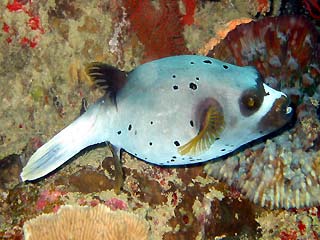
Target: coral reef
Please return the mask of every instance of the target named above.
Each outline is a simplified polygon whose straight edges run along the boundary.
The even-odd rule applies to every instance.
[[[320,81],[320,72],[319,59],[320,55],[319,34],[313,25],[305,17],[294,17],[283,16],[279,17],[265,18],[264,19],[240,25],[234,30],[230,32],[223,41],[208,52],[208,56],[215,57],[242,66],[247,65],[251,65],[256,67],[265,79],[268,84],[277,89],[283,89],[293,87],[306,91],[310,91],[318,86]]]
[[[148,225],[145,220],[131,213],[123,211],[112,211],[107,207],[103,205],[99,205],[95,207],[85,207],[66,205],[60,207],[59,211],[55,214],[49,214],[41,215],[24,223],[24,235],[26,240],[41,239],[51,240],[58,239],[97,239],[118,240],[116,239],[144,240],[148,239]]]
[[[300,1],[232,0],[211,1],[179,0],[110,1],[58,0],[39,1],[23,0],[5,0],[0,7],[2,33],[0,37],[1,90],[0,127],[0,239],[24,239],[23,228],[24,223],[45,213],[54,218],[64,205],[77,205],[86,206],[87,212],[95,206],[104,205],[113,210],[126,211],[147,219],[150,239],[295,239],[318,239],[320,230],[320,210],[318,206],[307,208],[283,210],[271,210],[252,203],[254,201],[269,207],[316,204],[319,179],[312,172],[319,173],[319,58],[316,54],[317,35],[312,26],[300,17],[293,22],[299,30],[290,31],[288,26],[279,29],[279,17],[271,20],[265,16],[293,13],[305,15],[319,25],[318,21],[309,15],[305,5],[316,1]],[[206,45],[213,37],[219,48],[226,44],[229,37],[224,36],[239,23],[247,23],[249,27],[264,21],[271,35],[266,48],[267,55],[258,56],[268,61],[259,68],[270,84],[274,84],[289,93],[296,109],[295,122],[277,136],[270,136],[268,141],[248,146],[229,158],[206,166],[215,178],[204,172],[204,165],[175,168],[162,168],[145,163],[124,152],[122,158],[124,177],[123,183],[117,183],[119,172],[116,168],[109,149],[103,144],[81,152],[58,171],[43,179],[27,184],[18,181],[21,168],[35,150],[79,115],[84,103],[91,104],[103,94],[93,86],[83,69],[86,64],[93,61],[102,61],[129,71],[142,62],[163,56],[186,53],[198,53],[200,49],[212,50],[214,44]],[[282,34],[297,35],[296,42],[288,38],[289,45],[280,44],[282,53],[288,48],[296,48],[298,68],[289,70],[296,81],[287,78],[286,65],[278,68],[269,63],[274,63],[270,49],[276,49],[277,44],[270,44],[275,23]],[[255,175],[245,175],[247,171],[254,174],[262,171],[266,172],[258,178],[268,180],[269,185],[285,190],[283,194],[278,195],[269,187],[254,181]],[[234,35],[241,38],[240,44],[246,43],[246,49],[250,50],[257,43],[243,41],[242,37],[251,35],[241,31]],[[239,188],[251,190],[249,186],[266,190],[258,191],[256,199]],[[218,58],[236,60],[226,49]],[[286,64],[287,55],[282,54],[281,64]],[[302,44],[307,36],[306,46],[298,47],[298,39]],[[296,193],[292,201],[283,197],[285,192],[289,197]],[[238,60],[250,62],[245,54]],[[316,8],[312,8],[312,15],[318,15]],[[305,186],[310,196],[301,191]],[[226,48],[238,42],[236,38]],[[305,51],[305,59],[301,58],[300,53]],[[260,33],[261,41],[268,40]],[[245,27],[240,25],[235,31]]]
[[[318,114],[320,90],[319,35],[313,25],[303,17],[293,17],[283,16],[281,17],[266,18],[259,21],[240,25],[234,30],[229,33],[223,41],[208,52],[208,56],[214,56],[239,65],[252,65],[258,68],[266,83],[287,93],[291,98],[291,102],[296,108],[295,116],[296,122],[291,124],[292,128],[271,140],[267,140],[265,144],[261,144],[222,161],[205,166],[208,173],[220,179],[224,179],[231,185],[238,187],[244,195],[256,203],[273,208],[285,208],[315,206],[320,203],[319,195],[320,191],[319,165],[320,157],[319,143],[320,125]]]

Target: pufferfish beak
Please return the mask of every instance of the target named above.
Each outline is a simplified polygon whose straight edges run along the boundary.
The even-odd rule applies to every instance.
[[[293,109],[289,106],[290,102],[289,98],[285,94],[281,93],[278,98],[275,99],[269,110],[264,117],[260,120],[259,125],[258,125],[260,130],[265,131],[277,129],[283,126],[288,122],[289,122],[293,114]]]

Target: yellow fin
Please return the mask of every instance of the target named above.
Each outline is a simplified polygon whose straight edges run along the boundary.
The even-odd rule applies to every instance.
[[[218,138],[224,127],[225,122],[224,121],[224,117],[222,109],[219,103],[215,99],[210,99],[209,105],[204,111],[202,115],[201,123],[202,123],[198,134],[192,139],[189,142],[178,148],[179,153],[182,155],[196,156],[208,150],[217,138]]]

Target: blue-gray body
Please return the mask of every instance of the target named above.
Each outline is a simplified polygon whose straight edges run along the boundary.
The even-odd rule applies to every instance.
[[[246,143],[269,133],[280,126],[261,129],[261,120],[275,107],[275,102],[281,98],[287,98],[284,94],[273,89],[261,83],[266,93],[259,109],[249,116],[243,113],[239,106],[239,99],[246,90],[256,87],[259,75],[253,67],[240,67],[203,56],[186,55],[166,58],[144,64],[127,74],[128,81],[115,97],[115,102],[105,97],[99,100],[85,113],[38,150],[31,158],[21,175],[23,180],[32,180],[47,174],[62,164],[82,149],[90,145],[106,141],[110,142],[116,149],[122,149],[143,160],[159,165],[179,165],[206,161],[229,153]],[[222,110],[224,124],[216,139],[211,141],[210,146],[195,146],[198,150],[188,154],[181,152],[181,147],[197,136],[203,125],[199,112],[200,104],[207,99],[214,99]],[[286,109],[285,113],[278,114],[289,115],[291,109]],[[203,145],[208,145],[209,143],[203,140]]]

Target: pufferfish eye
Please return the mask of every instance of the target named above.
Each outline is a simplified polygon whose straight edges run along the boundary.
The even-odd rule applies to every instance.
[[[241,95],[239,100],[239,104],[241,113],[245,116],[249,116],[253,114],[257,111],[259,110],[260,106],[261,106],[265,96],[267,95],[264,89],[262,82],[259,81],[255,87],[245,90]]]

